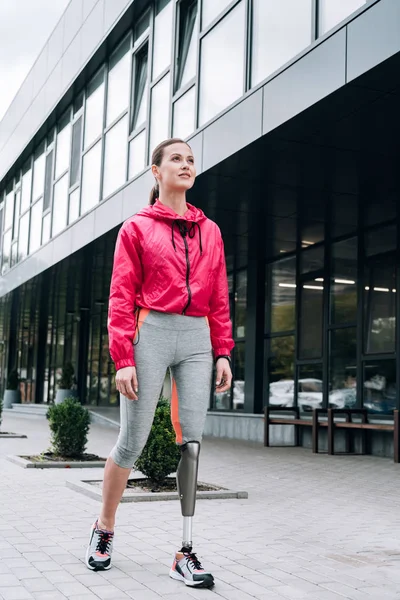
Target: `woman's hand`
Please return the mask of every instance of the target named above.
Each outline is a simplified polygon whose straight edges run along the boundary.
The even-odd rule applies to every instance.
[[[224,358],[219,358],[216,363],[216,393],[221,393],[226,391],[230,389],[232,381],[232,373],[230,363],[228,359]]]
[[[116,376],[116,385],[117,389],[120,393],[126,397],[131,400],[138,400],[138,384],[136,368],[134,367],[126,367],[118,370]]]

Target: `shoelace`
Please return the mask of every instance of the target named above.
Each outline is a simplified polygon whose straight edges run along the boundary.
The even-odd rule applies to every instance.
[[[187,563],[191,563],[194,567],[195,570],[203,570],[201,563],[197,557],[196,554],[191,552],[192,553],[185,553],[184,555],[187,561]]]
[[[97,544],[96,551],[97,551],[104,555],[109,553],[109,549],[113,536],[113,534],[108,532],[100,532],[99,535],[99,539]]]

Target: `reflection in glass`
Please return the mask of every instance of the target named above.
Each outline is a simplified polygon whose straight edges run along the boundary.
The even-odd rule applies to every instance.
[[[275,263],[269,266],[271,282],[271,292],[268,288],[268,280],[267,278],[266,300],[266,314],[271,310],[271,332],[281,332],[294,330],[295,326],[296,285],[296,261],[295,256]],[[269,299],[271,299],[271,307],[269,310]]]
[[[358,217],[358,196],[349,194],[340,194],[336,193],[331,195],[331,201],[330,205],[331,211],[331,215],[330,224],[331,234],[333,238],[348,234],[354,233],[357,229]]]
[[[254,0],[253,5],[253,35],[252,58],[252,86],[256,85],[292,58],[312,42],[312,0],[271,0]]]
[[[232,408],[235,410],[239,410],[244,408],[245,384],[245,342],[236,343],[234,351],[234,368],[233,366],[234,377],[232,385],[233,387],[233,404]]]
[[[129,53],[130,43],[128,38],[110,59],[108,78],[107,103],[107,116],[106,123],[108,127],[123,111],[127,109],[129,101],[129,82],[130,62],[131,58]]]
[[[311,365],[303,365],[299,367],[298,384],[297,405],[301,412],[312,411],[313,409],[322,407],[323,401],[322,364],[313,364]]]
[[[52,150],[46,156],[45,178],[44,197],[44,205],[43,207],[46,211],[51,205],[52,184],[53,176],[53,167],[54,151]]]
[[[287,336],[269,339],[270,346],[268,363],[269,381],[269,394],[268,405],[276,407],[289,407],[294,405],[294,375],[295,345],[294,336]]]
[[[56,155],[55,176],[56,179],[64,173],[69,167],[71,144],[71,125],[68,123],[57,135],[56,151]]]
[[[365,4],[366,0],[319,0],[319,35],[322,35],[346,18],[353,12],[357,10],[361,6]]]
[[[83,214],[93,207],[99,202],[100,198],[101,163],[101,141],[99,141],[90,151],[86,153],[83,159],[82,187],[81,206],[81,214]]]
[[[187,138],[195,129],[195,87],[193,87],[174,103],[173,137],[184,139]]]
[[[133,66],[134,71],[132,80],[134,87],[132,96],[133,102],[131,132],[138,128],[146,121],[147,117],[148,93],[148,43],[141,49],[135,55]]]
[[[69,224],[75,221],[79,216],[79,210],[80,192],[80,188],[76,188],[70,195],[69,208],[69,213],[68,224]]]
[[[24,260],[28,254],[29,229],[30,210],[20,218],[19,232],[18,243],[18,261]]]
[[[323,307],[323,283],[312,282],[303,283],[301,288],[299,326],[299,359],[321,358],[322,354],[322,329]]]
[[[334,324],[341,324],[355,322],[357,319],[357,238],[351,238],[351,239],[336,243],[332,245],[332,268],[331,291],[331,322]]]
[[[231,11],[219,24],[208,33],[201,43],[200,103],[200,125],[205,123],[240,97],[244,91],[245,28],[245,2],[241,2],[238,6]]]
[[[356,327],[333,330],[330,333],[330,354],[329,405],[334,408],[351,408],[355,406],[356,402],[356,376],[357,372],[356,355],[357,344],[356,333]]]
[[[128,121],[128,116],[125,116],[110,130],[106,133],[105,142],[104,177],[103,186],[103,197],[106,197],[120,187],[126,180],[127,151]]]
[[[15,240],[18,236],[18,226],[20,213],[21,193],[21,189],[19,188],[15,193],[15,212],[13,224],[13,234],[12,236]]]
[[[301,273],[304,274],[316,271],[322,270],[324,266],[324,245],[315,247],[306,247],[306,249],[303,249],[300,255]]]
[[[11,247],[10,264],[10,268],[11,268],[16,264],[17,264],[18,257],[17,256],[17,241],[16,241],[14,242],[13,242]]]
[[[42,245],[46,243],[50,240],[51,224],[51,213],[49,212],[43,217],[42,226]]]
[[[394,358],[386,360],[370,361],[364,364],[363,399],[363,407],[372,413],[381,414],[391,414],[396,407],[397,402],[396,397],[396,367]]]
[[[7,193],[5,203],[4,231],[5,230],[12,226],[14,217],[14,206],[15,202],[14,193],[13,189],[11,187],[11,190]]]
[[[23,169],[22,174],[22,185],[21,208],[21,214],[30,207],[31,190],[32,176],[32,171],[30,167],[30,161]]]
[[[41,235],[43,204],[43,199],[40,199],[36,204],[32,206],[31,211],[30,231],[29,248],[29,254],[31,254],[39,248],[41,244]]]
[[[103,127],[104,99],[104,73],[102,69],[93,79],[91,83],[89,84],[87,92],[88,96],[86,100],[85,118],[84,148],[88,146],[101,134]]]
[[[52,234],[52,238],[66,228],[67,222],[68,198],[68,173],[60,179],[54,187],[53,215]]]
[[[197,0],[185,0],[179,4],[180,15],[179,20],[179,40],[176,75],[176,84],[175,89],[177,90],[186,85],[196,74],[197,38],[195,28],[198,7]]]
[[[129,178],[131,179],[145,168],[145,162],[146,130],[144,130],[130,142],[129,147]]]
[[[33,177],[33,186],[32,203],[39,197],[43,194],[44,188],[45,166],[45,156],[44,151],[34,160]]]
[[[12,231],[8,230],[5,234],[4,232],[3,240],[2,257],[2,274],[4,274],[10,267],[11,242],[12,235]]]
[[[71,164],[70,171],[70,184],[71,188],[78,180],[80,175],[81,147],[81,138],[83,119],[81,116],[73,125],[72,136]]]
[[[202,9],[202,31],[227,7],[231,0],[203,0]]]
[[[173,2],[170,0],[158,0],[157,5],[157,13],[155,18],[154,27],[153,68],[153,73],[152,80],[154,81],[169,65],[171,61],[173,23],[172,24],[173,12]]]
[[[396,225],[392,225],[371,231],[365,234],[365,250],[366,256],[371,256],[391,251],[396,249],[397,239],[397,229]]]
[[[372,353],[395,352],[396,304],[396,268],[393,259],[379,259],[370,262],[365,268],[364,305],[365,347],[366,353]]]
[[[170,77],[168,73],[152,90],[151,118],[150,131],[150,154],[157,145],[168,137],[169,125],[169,111]]]
[[[237,273],[236,282],[235,307],[235,338],[245,338],[246,319],[247,307],[247,270],[242,270]]]

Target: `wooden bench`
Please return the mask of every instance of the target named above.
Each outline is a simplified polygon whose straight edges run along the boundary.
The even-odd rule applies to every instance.
[[[264,409],[264,447],[270,447],[270,438],[269,431],[270,425],[289,425],[294,426],[295,435],[294,438],[295,441],[294,446],[300,446],[300,427],[312,427],[312,440],[313,452],[318,452],[318,420],[320,412],[327,412],[322,409],[314,409],[313,411],[312,418],[301,418],[299,408],[297,407],[276,407],[266,406]],[[293,413],[292,417],[279,416],[273,417],[270,413]]]
[[[400,463],[400,424],[399,411],[395,409],[393,422],[389,423],[372,423],[368,422],[368,413],[366,409],[335,409],[329,408],[328,413],[327,425],[328,427],[328,455],[335,455],[334,442],[334,433],[335,429],[342,429],[346,431],[346,453],[350,453],[350,441],[348,432],[353,429],[362,431],[362,454],[366,454],[366,434],[369,430],[393,432],[394,458],[395,463]],[[341,415],[345,417],[345,421],[339,421],[335,420],[335,416]],[[357,421],[351,420],[353,416],[359,416],[361,420]]]

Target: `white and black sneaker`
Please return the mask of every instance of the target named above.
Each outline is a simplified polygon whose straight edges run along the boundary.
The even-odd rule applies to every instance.
[[[91,529],[89,544],[86,553],[86,564],[89,569],[95,571],[107,570],[111,568],[111,557],[113,545],[114,532],[100,529],[98,527],[98,523],[96,520]]]
[[[190,550],[183,547],[181,551],[176,553],[170,572],[170,577],[179,581],[184,582],[187,586],[203,588],[211,588],[214,584],[214,578],[210,572],[205,571],[195,553]]]

